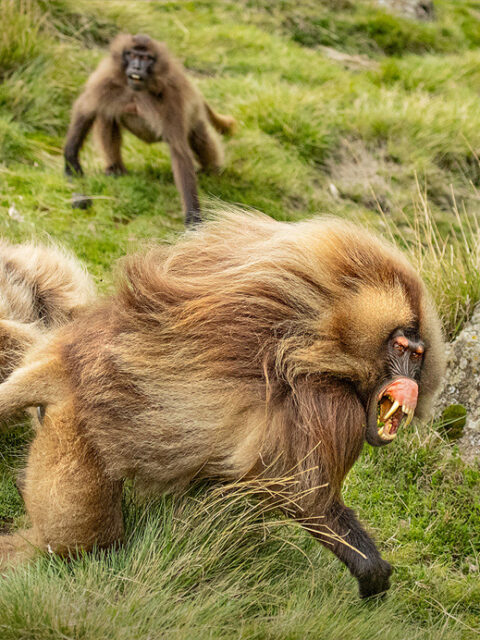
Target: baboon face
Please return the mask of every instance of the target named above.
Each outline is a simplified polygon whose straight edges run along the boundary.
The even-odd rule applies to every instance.
[[[142,38],[141,42],[136,42],[135,36],[133,46],[125,49],[122,54],[122,58],[126,76],[129,87],[136,91],[140,91],[146,89],[148,80],[152,73],[156,61],[156,57],[145,38]]]
[[[368,403],[366,440],[370,444],[376,446],[382,446],[391,442],[395,439],[399,429],[409,425],[414,415],[417,403],[421,371],[425,350],[425,346],[416,329],[396,329],[389,337],[384,348],[384,366],[385,372],[381,381],[370,396]]]

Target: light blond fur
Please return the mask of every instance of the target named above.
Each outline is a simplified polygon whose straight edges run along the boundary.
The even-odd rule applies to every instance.
[[[365,400],[385,374],[384,343],[397,327],[417,327],[425,346],[425,360],[419,383],[419,411],[425,411],[439,383],[443,366],[443,344],[439,323],[420,278],[397,249],[356,226],[339,221],[318,219],[294,224],[281,223],[264,216],[226,212],[170,246],[161,246],[124,260],[116,295],[58,332],[47,345],[28,354],[25,365],[0,386],[0,416],[20,406],[44,405],[46,414],[30,453],[24,494],[33,529],[23,534],[38,548],[62,552],[121,540],[120,486],[127,477],[154,491],[182,490],[195,478],[239,479],[252,477],[277,478],[294,473],[297,479],[288,511],[324,542],[327,530],[342,538],[331,546],[359,580],[362,596],[388,589],[389,565],[381,559],[372,541],[341,500],[341,483],[361,451],[365,438]],[[25,548],[9,536],[0,540],[0,560],[13,563],[24,556]],[[358,558],[349,545],[360,549]]]
[[[14,245],[0,239],[0,379],[5,378],[19,361],[26,348],[42,338],[48,331],[66,324],[91,305],[96,296],[94,283],[81,263],[71,254],[57,246],[32,243]]]

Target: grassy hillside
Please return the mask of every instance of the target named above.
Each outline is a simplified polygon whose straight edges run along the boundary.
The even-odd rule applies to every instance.
[[[346,0],[305,1],[227,0],[129,2],[125,0],[0,0],[0,231],[11,240],[52,237],[73,249],[86,263],[104,291],[111,287],[110,263],[145,240],[169,237],[182,229],[183,219],[166,146],[149,146],[125,135],[124,160],[131,173],[118,179],[106,178],[93,139],[81,154],[86,176],[69,184],[63,176],[62,146],[72,103],[112,37],[120,31],[145,32],[168,43],[216,110],[234,115],[239,124],[237,135],[225,141],[227,163],[221,176],[199,175],[200,200],[208,208],[227,202],[260,209],[277,218],[295,220],[324,211],[359,221],[392,237],[408,251],[431,287],[450,337],[457,332],[480,296],[479,189],[480,181],[480,3],[466,0],[437,0],[435,21],[418,23],[380,10],[373,2]],[[359,603],[354,582],[342,566],[306,534],[272,514],[259,514],[244,486],[227,495],[212,487],[196,487],[184,497],[144,505],[126,493],[127,542],[121,552],[99,553],[66,564],[48,557],[0,581],[0,638],[142,639],[153,638],[398,639],[465,639],[480,636],[480,470],[464,467],[453,445],[442,440],[434,425],[424,425],[402,435],[386,450],[367,449],[347,480],[346,499],[374,531],[380,546],[396,569],[390,596],[378,603]],[[0,439],[0,529],[19,525],[25,516],[13,480],[31,433],[24,423]],[[71,194],[80,191],[91,195],[95,205],[85,212],[70,209]]]

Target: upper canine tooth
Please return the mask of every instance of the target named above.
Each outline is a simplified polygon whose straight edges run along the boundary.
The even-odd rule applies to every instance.
[[[414,410],[410,408],[407,414],[407,418],[405,423],[405,427],[406,427],[410,424],[412,420],[414,415]]]
[[[390,417],[396,412],[400,405],[398,401],[395,401],[385,416],[383,416],[383,420],[385,421]]]

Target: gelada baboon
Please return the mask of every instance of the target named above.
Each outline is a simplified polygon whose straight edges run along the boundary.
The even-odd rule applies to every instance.
[[[4,379],[20,361],[23,352],[47,332],[68,322],[91,304],[95,298],[95,288],[93,282],[80,262],[66,251],[52,245],[43,245],[31,243],[12,245],[0,239],[0,318],[2,322],[0,329],[0,380]]]
[[[283,478],[295,472],[297,481],[287,512],[333,551],[358,580],[362,597],[388,590],[391,568],[341,497],[342,481],[359,454],[365,440],[376,447],[393,441],[400,427],[427,410],[443,370],[443,346],[439,323],[419,277],[398,250],[354,225],[328,219],[285,224],[256,214],[225,213],[185,234],[174,246],[162,246],[126,259],[116,295],[58,332],[46,347],[29,352],[24,367],[16,370],[0,388],[0,416],[23,406],[43,406],[45,415],[37,426],[26,469],[24,498],[32,529],[0,538],[0,564],[14,564],[38,548],[61,554],[115,543],[122,538],[121,489],[124,478],[135,478],[141,485],[160,491],[183,489],[194,478]]]
[[[169,145],[175,182],[183,200],[187,224],[201,221],[193,153],[203,169],[218,169],[223,163],[222,146],[211,125],[221,133],[232,131],[235,122],[233,118],[215,113],[189,79],[183,67],[170,53],[164,43],[157,42],[145,35],[122,35],[116,36],[110,47],[110,54],[89,78],[83,92],[75,103],[64,151],[66,175],[83,174],[78,156],[81,147],[91,127],[95,121],[99,139],[105,153],[107,174],[123,174],[126,170],[121,157],[121,132],[122,126],[148,144],[163,140]]]

